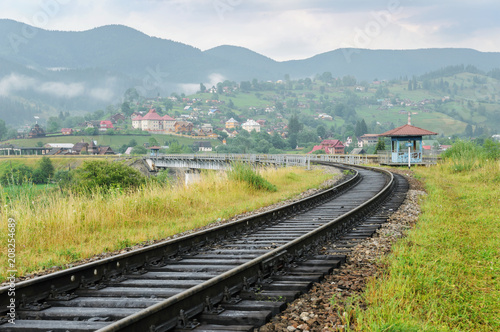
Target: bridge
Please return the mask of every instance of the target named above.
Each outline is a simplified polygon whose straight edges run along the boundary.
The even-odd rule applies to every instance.
[[[310,169],[311,162],[322,161],[343,163],[357,165],[373,162],[370,157],[366,156],[352,155],[295,155],[273,154],[177,154],[173,155],[156,155],[144,158],[151,170],[171,168],[203,169],[222,170],[231,167],[231,163],[236,162],[251,163],[257,165],[273,166],[277,167],[292,166],[298,166]]]

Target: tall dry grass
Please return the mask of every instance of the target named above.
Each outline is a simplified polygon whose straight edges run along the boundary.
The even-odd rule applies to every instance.
[[[20,196],[15,201],[3,202],[1,218],[3,231],[0,240],[0,258],[3,280],[7,267],[7,219],[13,217],[16,221],[16,267],[20,275],[68,263],[107,251],[112,251],[145,241],[165,238],[172,235],[201,226],[286,199],[308,189],[319,185],[332,176],[319,171],[309,171],[298,168],[263,169],[259,173],[268,181],[278,188],[275,193],[256,189],[243,182],[229,179],[223,172],[204,172],[199,182],[185,186],[181,184],[167,186],[156,183],[150,183],[134,191],[124,192],[117,191],[110,194],[104,194],[98,191],[91,195],[55,192],[34,198],[30,195]]]

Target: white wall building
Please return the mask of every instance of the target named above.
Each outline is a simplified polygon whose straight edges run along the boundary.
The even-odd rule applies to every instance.
[[[255,132],[260,132],[261,127],[260,124],[255,121],[251,119],[248,119],[246,122],[241,125],[242,128],[247,131],[250,132],[253,130],[257,131]]]

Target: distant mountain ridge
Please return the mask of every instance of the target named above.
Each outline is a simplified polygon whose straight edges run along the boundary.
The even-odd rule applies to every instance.
[[[11,20],[0,19],[0,98],[20,97],[26,100],[35,99],[43,104],[70,110],[93,110],[97,107],[119,101],[127,87],[138,87],[146,96],[167,95],[173,92],[180,92],[183,87],[189,86],[193,88],[200,83],[213,83],[214,77],[233,81],[270,80],[282,79],[287,75],[293,79],[313,77],[324,72],[331,72],[334,77],[353,75],[359,80],[389,79],[422,74],[450,65],[472,65],[485,71],[500,67],[500,53],[488,53],[467,49],[370,50],[362,49],[339,49],[317,55],[307,59],[280,62],[242,47],[223,45],[205,51],[179,42],[149,36],[137,30],[121,25],[112,25],[76,32],[44,30]],[[45,83],[58,87],[62,91],[49,91]],[[28,86],[22,82],[32,82]]]

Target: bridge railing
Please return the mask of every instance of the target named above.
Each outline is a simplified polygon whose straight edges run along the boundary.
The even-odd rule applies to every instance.
[[[316,161],[335,162],[358,165],[373,162],[371,156],[349,155],[297,155],[275,154],[177,154],[173,155],[161,155],[145,158],[147,163],[153,168],[171,168],[175,167],[182,168],[188,168],[221,169],[227,168],[231,162],[245,162],[259,164],[279,166],[297,166],[310,168],[310,163]]]

